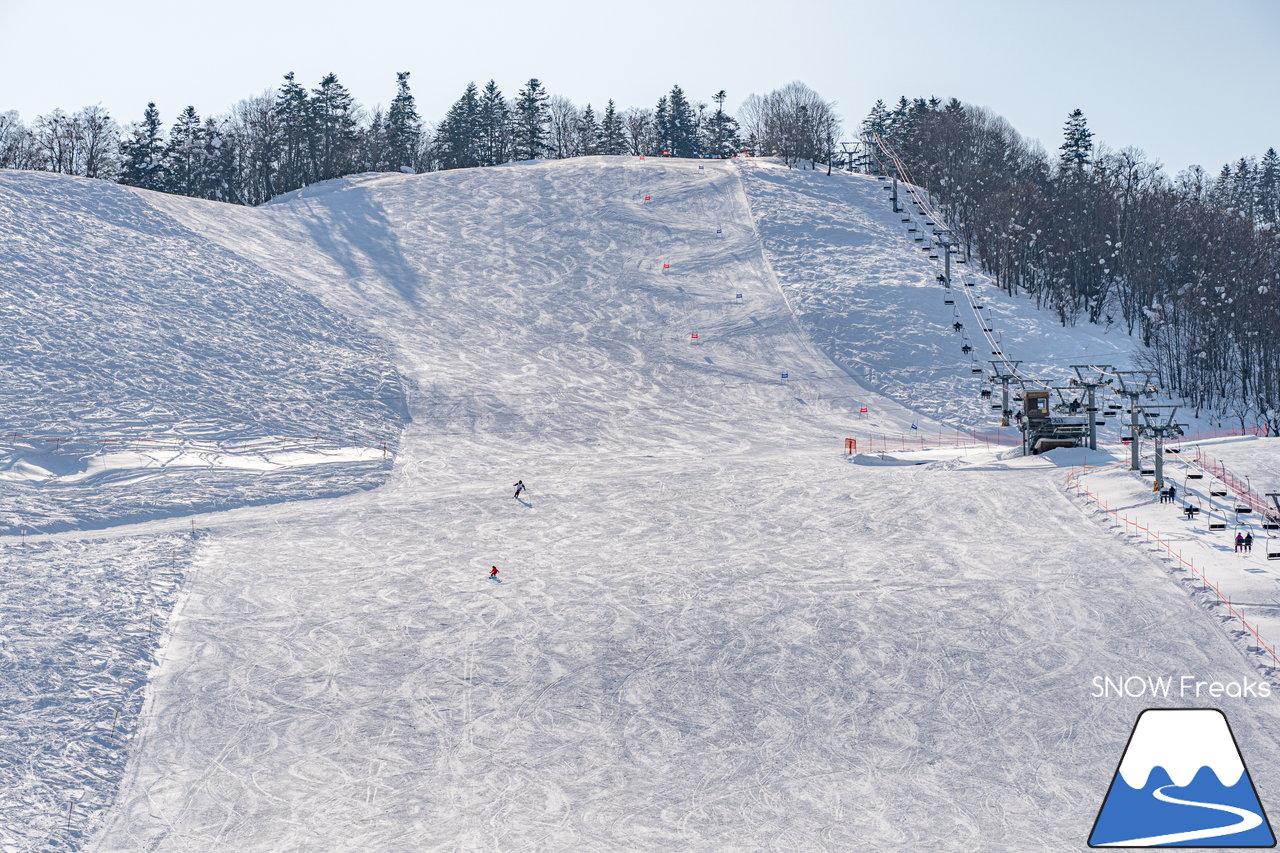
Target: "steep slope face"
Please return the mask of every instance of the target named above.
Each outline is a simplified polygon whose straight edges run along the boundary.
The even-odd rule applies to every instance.
[[[710,440],[726,425],[775,420],[780,412],[854,410],[864,392],[801,335],[759,249],[754,221],[733,167],[613,158],[584,158],[573,161],[414,176],[360,176],[299,191],[259,211],[185,205],[173,215],[278,274],[311,284],[318,296],[387,338],[404,355],[400,362],[422,391],[415,399],[414,423],[432,434],[475,434],[558,446],[658,444],[690,434],[691,423]],[[878,413],[885,426],[905,427],[913,416],[896,406]]]
[[[742,165],[743,182],[760,223],[760,230],[770,261],[805,327],[827,355],[862,380],[923,414],[963,429],[993,422],[989,404],[977,396],[984,378],[970,373],[974,366],[990,370],[996,351],[1023,362],[1018,369],[1022,376],[1062,384],[1073,375],[1071,364],[1106,364],[1128,367],[1136,344],[1123,330],[1107,330],[1086,324],[1068,329],[1053,324],[1051,316],[1023,297],[1011,297],[966,265],[952,265],[954,287],[947,293],[936,279],[943,271],[942,261],[929,259],[930,226],[913,210],[903,189],[902,214],[895,213],[881,182],[871,176],[789,169],[768,161],[748,161]],[[1119,436],[1119,424],[1112,423],[1102,432],[1107,437]],[[999,347],[994,351],[982,329],[987,328]],[[973,348],[967,355],[961,348],[966,342]]]
[[[185,205],[183,223],[305,286],[392,343],[397,363],[421,388],[391,482],[372,492],[214,519],[202,567],[153,685],[152,704],[119,796],[92,848],[99,851],[508,849],[627,850],[795,849],[1060,850],[1082,845],[1142,699],[1090,700],[1094,675],[1192,673],[1225,679],[1254,674],[1219,630],[1149,561],[1100,536],[1060,492],[1063,472],[1049,460],[1003,462],[991,455],[926,464],[853,465],[838,450],[859,403],[871,403],[883,428],[906,428],[919,415],[861,387],[808,343],[776,285],[755,228],[770,212],[743,194],[735,165],[598,158],[419,176],[363,177],[309,189],[258,212]],[[1271,704],[1224,701],[1262,790],[1280,783]],[[532,488],[517,502],[508,488],[519,477]]]
[[[0,529],[57,530],[182,511],[369,487],[386,477],[381,452],[354,466],[340,466],[305,481],[284,469],[323,458],[303,452],[288,458],[274,451],[306,449],[286,440],[319,435],[340,446],[394,444],[405,410],[402,382],[375,341],[290,283],[194,233],[143,201],[140,193],[107,183],[46,174],[0,172],[0,216],[6,224],[0,243],[0,331],[11,344],[0,355],[0,367],[11,390],[0,403]],[[263,471],[284,470],[280,478],[261,478]]]

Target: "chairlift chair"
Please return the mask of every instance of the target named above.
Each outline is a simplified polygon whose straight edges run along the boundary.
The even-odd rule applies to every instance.
[[[1189,472],[1187,475],[1187,479],[1192,480],[1198,480],[1203,478],[1203,474],[1196,472]]]
[[[1267,560],[1280,560],[1280,538],[1268,536],[1267,543]]]

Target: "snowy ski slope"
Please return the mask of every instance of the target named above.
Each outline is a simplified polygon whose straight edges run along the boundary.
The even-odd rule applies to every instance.
[[[375,340],[289,282],[200,236],[143,200],[148,195],[103,181],[7,170],[0,172],[0,333],[9,344],[0,353],[7,393],[0,399],[0,532],[63,530],[229,506],[367,489],[386,479],[389,467],[380,446],[396,440],[405,412],[403,383]]]
[[[182,227],[314,297],[381,342],[416,391],[390,480],[371,492],[201,516],[197,571],[188,576],[113,803],[64,837],[91,850],[1011,850],[1082,849],[1133,720],[1150,698],[1092,698],[1094,676],[1192,675],[1225,681],[1259,677],[1257,668],[1154,556],[1108,534],[1062,489],[1070,454],[1021,461],[985,451],[842,457],[840,439],[856,430],[933,431],[977,413],[947,401],[972,381],[962,366],[947,374],[946,316],[921,323],[931,304],[892,305],[927,272],[854,179],[751,164],[587,158],[415,176],[360,176],[303,190],[256,211],[145,195]],[[1274,700],[1221,698],[1264,802],[1280,785]],[[863,266],[832,276],[841,253],[799,239],[807,205],[829,246],[856,242]],[[157,520],[103,536],[172,536],[184,522]],[[836,222],[863,222],[856,238],[838,236]],[[532,488],[519,502],[510,496],[517,477]],[[1035,316],[1015,301],[992,310]]]

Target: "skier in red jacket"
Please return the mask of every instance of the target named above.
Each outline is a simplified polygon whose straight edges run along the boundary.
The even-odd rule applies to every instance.
[[[495,566],[493,566],[489,575],[490,579],[496,579],[499,572],[498,568]]]

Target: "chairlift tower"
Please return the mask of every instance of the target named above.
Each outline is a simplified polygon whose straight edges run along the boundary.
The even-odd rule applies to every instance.
[[[1015,372],[1022,360],[988,360],[993,368],[993,374],[989,381],[998,382],[1002,385],[1002,412],[1001,427],[1008,427],[1012,412],[1010,406],[1009,387],[1011,382],[1020,380]]]
[[[1173,419],[1178,407],[1174,405],[1144,406],[1143,415],[1146,422],[1143,428],[1144,433],[1152,436],[1154,444],[1154,490],[1163,488],[1163,446],[1165,438],[1183,435],[1184,424],[1175,423]],[[1167,417],[1161,420],[1161,410],[1168,410]]]
[[[850,172],[854,172],[854,154],[860,146],[858,142],[840,141],[840,145],[846,157],[846,170]]]
[[[1118,395],[1129,398],[1130,420],[1131,471],[1140,471],[1140,432],[1139,417],[1142,409],[1138,401],[1141,396],[1153,396],[1157,391],[1153,383],[1154,371],[1146,370],[1114,371],[1119,387],[1112,386],[1112,391]]]
[[[1086,414],[1088,418],[1088,446],[1090,450],[1097,451],[1097,410],[1095,392],[1099,387],[1106,387],[1110,384],[1104,377],[1112,373],[1112,365],[1070,365],[1078,376],[1070,382],[1071,387],[1084,388],[1087,394]]]

